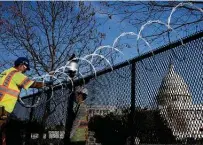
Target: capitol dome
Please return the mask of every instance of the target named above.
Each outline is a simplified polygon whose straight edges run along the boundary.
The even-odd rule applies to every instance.
[[[163,105],[169,101],[171,102],[178,101],[191,102],[191,95],[190,95],[188,87],[183,78],[174,71],[174,65],[172,64],[170,64],[168,73],[167,74],[163,79],[159,90],[158,97],[158,101],[159,105]]]

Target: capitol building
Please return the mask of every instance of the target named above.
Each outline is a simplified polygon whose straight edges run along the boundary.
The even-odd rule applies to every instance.
[[[172,130],[173,134],[177,139],[192,138],[198,139],[199,138],[203,138],[203,106],[202,104],[192,104],[192,96],[188,86],[187,85],[181,75],[176,72],[173,64],[170,64],[169,70],[165,77],[163,78],[157,97],[158,108],[159,108],[162,116],[166,121],[169,128]]]

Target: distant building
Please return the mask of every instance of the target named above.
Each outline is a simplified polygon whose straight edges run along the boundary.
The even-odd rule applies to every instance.
[[[117,107],[116,106],[112,106],[102,105],[104,106],[98,105],[94,105],[92,106],[88,106],[88,118],[90,121],[91,117],[92,117],[96,115],[104,116],[112,112],[116,112],[117,111]],[[101,145],[100,143],[96,143],[96,138],[94,138],[94,132],[90,131],[89,130],[88,137],[88,141],[87,145]]]
[[[92,106],[87,106],[88,108],[88,117],[90,121],[90,118],[96,115],[104,116],[112,112],[116,112],[117,111],[118,113],[118,110],[116,106],[111,106],[105,105],[107,106],[103,105],[104,106],[98,105],[92,105],[94,106],[90,105]],[[46,133],[43,134],[43,139],[63,139],[65,134],[64,128],[60,129],[56,129],[50,130]],[[94,132],[89,131],[88,137],[88,141],[87,145],[101,145],[100,143],[96,143],[96,139],[94,137]],[[32,133],[31,136],[32,139],[37,139],[39,138],[39,134],[37,133]]]
[[[118,109],[117,108],[116,106],[109,106],[105,105],[107,106],[103,105],[104,106],[99,105],[95,105],[93,106],[88,106],[88,115],[89,119],[94,116],[97,115],[105,116],[106,115],[112,112],[114,112]]]
[[[161,84],[157,98],[159,108],[161,111],[162,116],[163,116],[172,130],[174,137],[175,135],[177,139],[191,138],[195,138],[195,139],[203,137],[203,132],[200,131],[200,128],[203,127],[203,105],[201,104],[196,105],[192,104],[192,97],[188,87],[184,80],[180,75],[175,72],[173,64],[170,64],[169,70],[167,74],[163,79]]]

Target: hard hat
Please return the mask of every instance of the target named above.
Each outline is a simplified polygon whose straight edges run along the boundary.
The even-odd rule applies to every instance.
[[[77,86],[79,87],[76,87],[76,91],[77,93],[81,93],[87,96],[88,95],[88,91],[87,88],[81,86]]]
[[[14,63],[15,67],[16,66],[23,64],[27,67],[27,70],[30,70],[29,61],[27,58],[23,57],[19,57]]]

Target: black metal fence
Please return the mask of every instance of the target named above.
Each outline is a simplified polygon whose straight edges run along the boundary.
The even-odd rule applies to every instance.
[[[114,67],[114,70],[108,69],[96,73],[98,77],[89,76],[84,79],[88,82],[84,85],[88,88],[89,92],[88,99],[85,101],[89,108],[89,137],[88,144],[100,144],[105,145],[152,144],[170,144],[189,143],[202,144],[203,132],[203,107],[202,103],[203,99],[202,91],[203,85],[202,81],[203,71],[203,34],[202,32],[183,39],[184,45],[179,41],[173,43],[156,50],[152,53],[148,53]],[[65,124],[68,118],[67,113],[67,109],[68,99],[70,91],[67,86],[62,89],[58,89],[54,90],[54,97],[46,103],[42,104],[35,108],[29,109],[24,108],[17,104],[15,112],[18,118],[25,120],[22,122],[18,121],[19,131],[21,135],[21,142],[28,144],[63,144],[64,133],[67,131]],[[48,99],[51,93],[47,91],[46,93],[38,94],[43,96],[42,99]],[[30,102],[34,102],[35,97],[26,97],[25,101]]]

